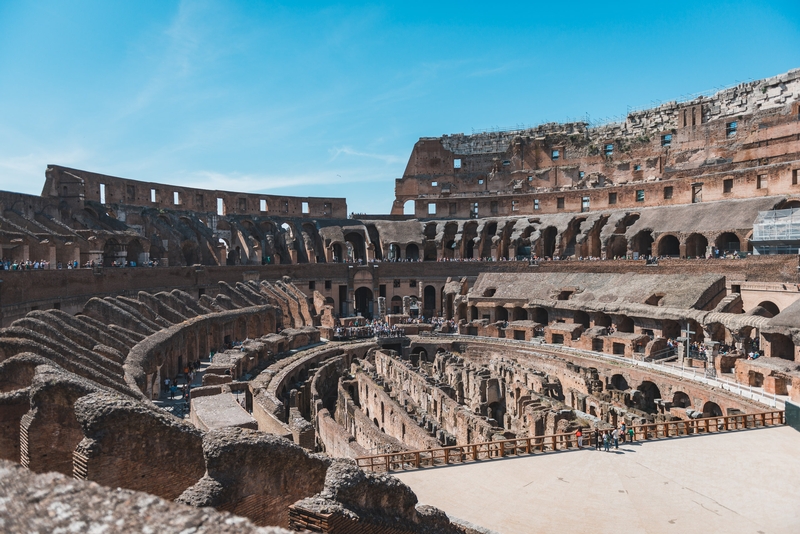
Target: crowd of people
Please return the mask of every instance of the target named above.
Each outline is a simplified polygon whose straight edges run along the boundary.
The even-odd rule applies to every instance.
[[[594,429],[592,437],[596,450],[601,450],[601,446],[606,452],[610,451],[610,447],[613,445],[615,449],[619,449],[619,442],[625,443],[627,438],[631,442],[635,442],[635,433],[633,428],[628,428],[624,421],[622,424],[610,430],[602,430],[598,428]],[[583,447],[583,433],[582,429],[578,429],[575,433],[579,449]]]
[[[374,320],[363,318],[358,318],[352,323],[346,326],[340,324],[338,318],[334,331],[334,340],[357,339],[379,337],[400,337],[405,336],[405,329],[403,325],[431,324],[435,330],[441,330],[446,327],[452,332],[457,328],[457,322],[453,319],[445,319],[441,317],[421,317],[405,317],[398,323],[390,325],[385,321]]]

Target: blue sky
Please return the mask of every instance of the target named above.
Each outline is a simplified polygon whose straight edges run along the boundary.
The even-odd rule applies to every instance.
[[[629,107],[640,108],[800,67],[800,2],[563,2],[342,3],[336,4],[215,1],[0,1],[0,189],[40,194],[48,162],[129,178],[215,189],[280,194],[347,197],[350,212],[389,213],[396,179],[401,177],[414,143],[419,137],[566,120],[588,115],[594,119],[624,115]]]

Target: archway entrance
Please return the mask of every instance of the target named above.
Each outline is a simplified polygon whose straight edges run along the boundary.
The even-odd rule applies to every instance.
[[[670,256],[675,257],[680,256],[680,244],[678,238],[673,235],[666,235],[659,240],[658,251],[658,256]]]
[[[356,312],[360,313],[363,317],[371,319],[373,315],[373,293],[368,287],[360,287],[355,292],[355,308]]]

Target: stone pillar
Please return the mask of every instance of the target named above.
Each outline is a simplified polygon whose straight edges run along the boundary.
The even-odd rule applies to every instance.
[[[386,297],[378,297],[378,309],[377,313],[379,321],[384,322],[386,314]]]
[[[411,300],[409,296],[403,296],[402,303],[403,301],[403,314],[408,316],[409,314],[410,316],[410,308]]]

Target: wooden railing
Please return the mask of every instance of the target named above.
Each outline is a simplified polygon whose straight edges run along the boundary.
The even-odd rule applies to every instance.
[[[578,447],[575,432],[477,443],[466,445],[411,451],[396,452],[356,458],[357,465],[363,469],[378,472],[385,472],[464,463],[473,461],[497,459],[506,457],[573,449]],[[743,414],[666,422],[632,426],[634,433],[634,441],[639,441],[691,435],[775,426],[784,424],[784,411],[768,411],[750,414]],[[593,431],[586,430],[583,439],[583,448],[595,446]]]

